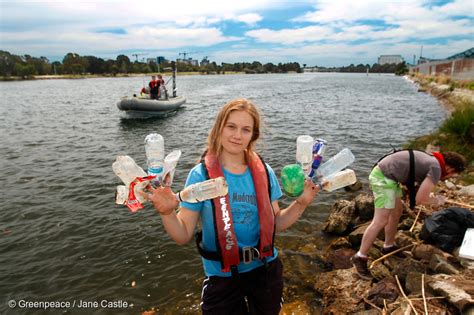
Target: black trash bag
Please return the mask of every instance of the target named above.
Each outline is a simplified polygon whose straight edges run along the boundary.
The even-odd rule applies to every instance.
[[[461,246],[467,228],[474,228],[474,213],[464,208],[451,207],[433,213],[431,216],[426,218],[419,237],[426,242],[432,244],[446,252],[451,253],[455,247]]]

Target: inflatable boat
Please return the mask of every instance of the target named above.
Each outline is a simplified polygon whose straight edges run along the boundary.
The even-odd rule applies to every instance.
[[[166,117],[176,112],[186,101],[185,97],[177,95],[176,78],[177,69],[175,62],[172,62],[172,68],[166,68],[163,70],[172,70],[172,92],[169,96],[166,87],[167,83],[160,87],[160,93],[163,97],[157,98],[159,99],[150,98],[149,89],[143,87],[141,91],[140,95],[133,94],[133,97],[123,97],[117,104],[118,109],[126,113],[127,117],[144,117],[153,116]]]
[[[130,115],[143,114],[147,115],[162,116],[166,116],[175,111],[182,105],[186,102],[186,98],[182,96],[170,97],[167,99],[150,99],[149,95],[140,96],[126,97],[122,98],[117,104],[118,109],[123,111]]]

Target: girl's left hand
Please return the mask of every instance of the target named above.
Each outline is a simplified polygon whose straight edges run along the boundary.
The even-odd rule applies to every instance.
[[[148,200],[152,202],[154,206],[158,213],[162,214],[167,215],[171,213],[179,207],[179,203],[176,197],[175,193],[173,193],[170,187],[161,187],[153,188],[150,186],[148,186],[148,193],[143,192],[143,196]]]
[[[299,203],[306,207],[311,203],[317,194],[320,190],[320,186],[313,183],[312,180],[305,179],[304,190],[302,194],[295,200]]]

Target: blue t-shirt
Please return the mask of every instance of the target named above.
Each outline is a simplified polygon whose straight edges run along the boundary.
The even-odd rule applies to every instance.
[[[248,166],[246,170],[243,174],[233,174],[224,169],[224,175],[228,185],[228,190],[231,212],[239,248],[249,246],[256,247],[258,243],[260,235],[260,226],[258,214],[256,195],[250,170]],[[200,212],[203,238],[202,245],[207,251],[216,251],[216,242],[211,201],[207,200],[199,203],[193,203],[181,202],[179,206],[195,211]],[[202,258],[204,269],[206,276],[212,276],[231,277],[230,271],[226,273],[221,271],[221,262],[209,260]],[[278,199],[282,196],[282,192],[274,171],[267,165],[267,167],[270,179],[271,197],[272,202]],[[185,186],[206,180],[204,169],[202,164],[198,164],[189,173]],[[259,260],[255,260],[248,264],[240,263],[238,266],[238,272],[248,272],[264,264]],[[271,261],[277,257],[277,251],[274,247],[274,252],[272,257],[268,257],[267,262]]]

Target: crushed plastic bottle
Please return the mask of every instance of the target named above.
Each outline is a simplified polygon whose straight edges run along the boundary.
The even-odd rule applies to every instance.
[[[302,168],[300,164],[290,164],[292,165],[287,165],[282,169],[281,174],[281,178],[283,189],[286,194],[291,197],[297,197],[301,195],[304,191],[304,187],[305,175]]]
[[[123,187],[118,186],[116,194],[116,203],[125,200],[125,204],[133,213],[144,207],[142,203],[146,201],[139,192],[143,190],[150,182],[155,177],[151,176],[148,176],[142,168],[138,166],[132,158],[128,156],[117,156],[116,161],[111,165],[114,172],[122,181],[128,190],[127,199],[124,198],[125,191],[124,191]]]
[[[228,187],[224,177],[218,177],[218,178],[207,180],[203,182],[192,184],[176,194],[176,198],[180,201],[195,203],[214,198],[224,196],[228,193]]]

